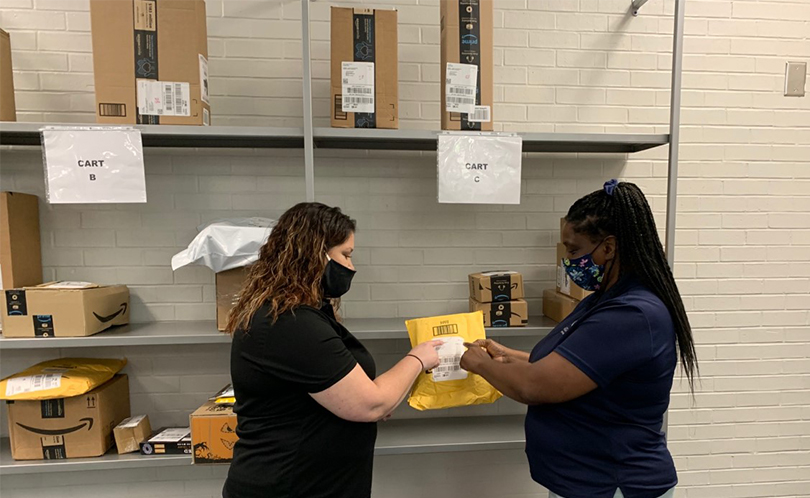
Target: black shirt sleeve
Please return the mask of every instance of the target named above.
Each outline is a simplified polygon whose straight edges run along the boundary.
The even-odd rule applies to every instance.
[[[252,362],[263,371],[280,379],[298,386],[310,393],[318,393],[331,387],[351,372],[358,364],[330,323],[314,310],[300,308],[293,314],[285,314],[271,327],[268,320],[257,320],[251,329],[250,334],[260,334],[264,340],[260,342],[261,346],[255,351],[243,352],[245,359]]]

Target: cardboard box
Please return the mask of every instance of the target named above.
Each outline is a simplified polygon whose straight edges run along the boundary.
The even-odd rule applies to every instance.
[[[528,321],[528,305],[525,300],[519,299],[511,301],[490,303],[481,303],[470,297],[470,312],[481,311],[484,313],[484,325],[487,327],[519,327],[527,325]]]
[[[192,454],[191,433],[190,428],[164,428],[160,429],[146,441],[140,443],[140,451],[142,455],[186,454]]]
[[[238,437],[236,433],[237,417],[233,410],[233,406],[229,404],[219,404],[210,400],[190,415],[190,421],[194,453],[193,460],[194,464],[203,463],[221,463],[230,462],[233,457],[233,449]]]
[[[563,235],[564,227],[567,222],[565,217],[562,217],[560,220],[560,242],[564,241],[563,240]]]
[[[227,325],[229,312],[235,306],[238,294],[242,289],[245,283],[248,267],[243,267],[216,273],[216,280],[217,325],[218,331],[225,331]]]
[[[80,282],[53,282],[39,286],[20,289],[6,290],[3,294],[2,320],[3,326],[3,335],[7,337],[80,337],[93,335],[103,331],[110,327],[129,323],[130,307],[130,296],[127,286],[102,286]]]
[[[557,246],[556,263],[557,269],[557,284],[556,291],[560,293],[581,301],[590,295],[593,292],[584,290],[572,281],[568,275],[562,262],[566,257],[567,252],[565,247],[562,243],[558,243]]]
[[[0,289],[11,289],[41,284],[43,275],[41,261],[41,251],[38,200],[36,196],[20,193],[0,192],[0,276]]]
[[[368,128],[397,129],[399,124],[398,115],[398,51],[397,10],[331,7],[331,126],[341,128]],[[357,92],[349,97],[370,106],[369,96],[374,95],[373,112],[348,112],[343,109],[344,99],[348,98],[343,94],[344,78],[348,78],[347,85],[362,82],[353,78],[355,73],[344,74],[343,62],[374,63],[373,91],[368,85],[357,86]]]
[[[205,0],[90,0],[97,122],[107,124],[210,125],[210,110],[208,94],[208,57]]]
[[[152,432],[151,426],[147,415],[142,415],[135,417],[127,418],[115,427],[113,431],[118,454],[122,454],[136,452],[140,451],[140,443],[144,442],[151,436]]]
[[[10,36],[6,31],[0,29],[0,121],[16,121],[16,109],[12,66],[12,58]]]
[[[543,294],[543,314],[547,317],[557,322],[561,322],[566,317],[576,308],[580,301],[565,295],[559,293],[554,289],[546,289]]]
[[[105,454],[113,445],[113,428],[130,415],[128,376],[117,375],[106,383],[83,395],[66,398],[37,401],[8,401],[9,431],[12,455],[15,460],[29,460],[95,457]]]
[[[525,294],[522,275],[520,273],[512,271],[490,271],[486,272],[469,274],[470,297],[481,303],[510,301],[524,298]]]
[[[493,130],[493,18],[493,0],[441,0],[441,18],[440,22],[441,38],[441,94],[442,130],[478,130],[489,131]],[[470,115],[456,112],[446,112],[447,63],[469,64],[478,66],[475,102],[477,107],[489,107],[489,120],[485,122],[469,121]]]

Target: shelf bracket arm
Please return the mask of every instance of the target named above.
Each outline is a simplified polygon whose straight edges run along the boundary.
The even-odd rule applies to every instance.
[[[302,58],[303,72],[302,76],[303,92],[303,114],[305,183],[306,197],[306,202],[313,202],[315,198],[314,173],[314,146],[313,125],[312,94],[310,32],[310,0],[301,0],[302,12]]]
[[[646,4],[648,0],[632,0],[632,12],[633,16],[638,16],[639,11],[644,4]]]

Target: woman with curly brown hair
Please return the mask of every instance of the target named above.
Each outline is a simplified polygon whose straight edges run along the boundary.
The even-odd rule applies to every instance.
[[[232,334],[231,375],[235,391],[238,440],[223,493],[224,498],[359,498],[370,497],[374,448],[377,433],[376,422],[387,417],[402,402],[420,372],[438,366],[437,340],[417,346],[389,371],[377,377],[374,359],[360,342],[337,320],[333,305],[349,288],[355,270],[351,260],[356,222],[337,209],[317,203],[301,203],[290,209],[280,218],[260,252],[259,260],[252,266],[245,286],[230,316],[227,331]]]

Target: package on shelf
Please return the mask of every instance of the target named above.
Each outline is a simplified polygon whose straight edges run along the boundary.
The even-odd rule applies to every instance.
[[[10,192],[0,192],[0,289],[12,289],[41,284],[43,274],[41,260],[41,252],[38,197],[33,195]]]
[[[118,0],[90,0],[90,6],[95,84],[97,122],[108,124],[210,125],[206,11],[204,0]]]
[[[522,299],[507,301],[487,303],[482,303],[470,297],[470,312],[481,311],[483,314],[485,327],[519,327],[526,326],[528,322],[528,303]]]
[[[16,121],[16,109],[13,78],[11,45],[10,34],[0,28],[0,121]]]
[[[487,272],[474,273],[469,275],[470,297],[475,300],[482,303],[510,301],[525,298],[525,293],[522,274],[514,271],[485,271]]]
[[[370,128],[395,129],[399,128],[398,109],[398,51],[397,10],[331,7],[331,126],[341,128]]]
[[[441,17],[440,21],[441,37],[441,86],[442,130],[493,131],[493,0],[441,0]]]
[[[557,278],[557,284],[556,291],[580,301],[584,299],[592,293],[591,291],[586,291],[571,280],[566,270],[563,262],[567,257],[567,251],[565,245],[558,243],[557,246],[556,256]]]
[[[216,286],[216,307],[217,327],[219,331],[225,331],[227,326],[228,318],[231,309],[235,306],[239,293],[244,285],[247,277],[247,267],[242,267],[217,273],[215,278]]]
[[[115,427],[113,431],[116,446],[118,454],[132,453],[140,451],[140,444],[148,439],[152,433],[151,425],[147,415],[140,415],[135,417],[131,417],[124,420]]]
[[[562,217],[560,220],[560,240],[562,243],[563,237],[564,227],[567,222],[566,217]]]
[[[0,399],[13,401],[28,400],[44,400],[77,396],[84,394],[106,383],[125,367],[127,363],[127,359],[71,358],[60,358],[39,363],[0,381]]]
[[[239,438],[236,434],[237,418],[233,410],[233,405],[228,403],[219,403],[209,400],[194,412],[190,416],[193,452],[193,460],[194,464],[207,463],[223,463],[231,461],[233,457],[233,448]]]
[[[60,281],[33,286],[7,290],[2,294],[3,298],[2,315],[3,335],[7,337],[34,337],[46,339],[53,337],[80,337],[94,335],[111,327],[129,323],[130,311],[130,298],[129,289],[122,285],[105,286],[84,282],[66,282]]]
[[[116,375],[111,380],[83,395],[57,399],[8,402],[9,433],[12,456],[15,460],[27,460],[79,458],[103,456],[113,445],[113,428],[130,415],[130,404],[128,379],[126,375]]]
[[[547,317],[559,323],[564,319],[576,308],[580,301],[569,296],[557,292],[556,289],[545,289],[543,295],[543,314]]]
[[[183,428],[162,428],[157,431],[147,440],[140,443],[140,454],[145,455],[185,454],[191,455],[192,451],[191,438],[191,431],[188,426]]]

